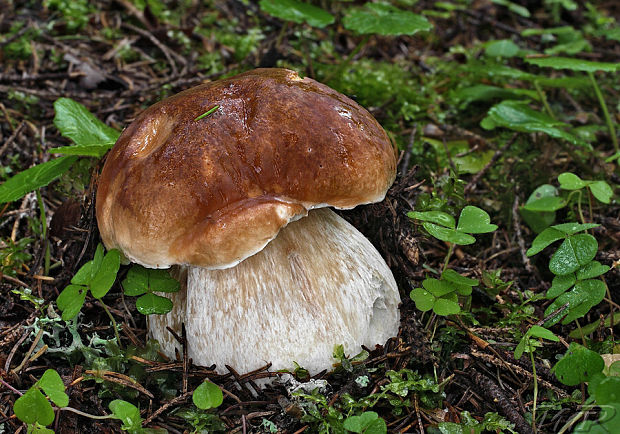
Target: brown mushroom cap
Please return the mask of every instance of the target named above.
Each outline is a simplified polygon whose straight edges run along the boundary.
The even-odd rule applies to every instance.
[[[372,116],[355,102],[330,88],[309,78],[301,79],[295,72],[283,69],[258,69],[226,79],[198,86],[168,98],[148,108],[124,131],[107,158],[99,182],[96,211],[101,236],[107,248],[118,248],[131,260],[149,267],[164,268],[176,263],[211,268],[228,268],[259,251],[289,222],[304,216],[309,209],[327,206],[346,208],[382,200],[395,175],[395,152],[385,132]],[[195,119],[216,105],[220,106],[214,113],[201,119]]]

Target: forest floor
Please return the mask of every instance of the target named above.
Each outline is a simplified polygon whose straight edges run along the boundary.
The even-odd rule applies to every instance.
[[[96,299],[88,296],[78,318],[65,323],[54,302],[81,266],[92,258],[100,241],[93,204],[103,159],[82,156],[51,183],[0,204],[0,432],[23,432],[43,425],[25,424],[14,415],[13,404],[50,368],[59,372],[70,400],[47,427],[59,433],[120,432],[122,422],[129,433],[161,428],[170,432],[344,432],[361,422],[360,432],[571,432],[575,427],[607,430],[601,411],[620,409],[619,400],[593,388],[587,360],[576,360],[569,371],[581,375],[577,381],[563,380],[552,369],[570,348],[617,360],[620,313],[620,207],[612,193],[620,183],[616,132],[619,118],[620,7],[617,2],[527,1],[394,1],[393,6],[425,16],[433,29],[400,36],[380,29],[363,36],[344,17],[365,2],[312,2],[333,14],[335,22],[323,25],[285,21],[264,4],[284,2],[160,0],[44,1],[0,0],[0,182],[57,156],[50,149],[71,144],[54,123],[54,102],[63,97],[76,100],[107,125],[121,132],[143,109],[163,98],[199,84],[258,67],[287,67],[323,82],[357,100],[377,118],[400,148],[397,179],[383,202],[340,213],[374,243],[394,273],[402,296],[400,332],[383,346],[334,359],[336,369],[313,377],[328,382],[321,388],[292,395],[288,385],[276,383],[261,389],[255,381],[270,375],[266,370],[220,374],[183,358],[167,361],[147,339],[145,316],[136,311],[135,298],[124,295],[120,283],[128,268],[123,266],[111,291],[102,299],[118,325],[119,346],[109,316]],[[408,212],[442,212],[457,219],[466,204],[485,210],[498,228],[474,233],[477,241],[467,246],[438,236],[427,213],[413,218]],[[554,249],[527,256],[534,239],[548,225],[598,223],[575,234],[563,232],[554,241],[574,242],[580,269],[553,269]],[[207,378],[224,390],[223,404],[203,411],[193,404],[192,391]],[[476,283],[455,283],[448,295],[432,294],[424,282],[448,268]],[[121,399],[140,408],[139,418],[104,418],[113,399]],[[562,56],[583,62],[566,68],[547,68],[527,62],[540,56]],[[594,364],[612,386],[620,369]],[[587,241],[592,255],[579,256],[579,241]],[[546,197],[548,201],[528,211],[522,205]],[[436,300],[446,300],[455,310],[443,311]],[[571,173],[594,183],[578,182],[562,173]],[[584,275],[586,266],[605,271]],[[298,368],[297,381],[310,381]]]

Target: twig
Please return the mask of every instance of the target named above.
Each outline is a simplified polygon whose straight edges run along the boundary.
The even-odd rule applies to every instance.
[[[474,188],[474,187],[485,173],[489,170],[490,167],[494,165],[508,147],[512,145],[518,136],[518,133],[515,133],[500,149],[495,152],[491,159],[470,181],[464,188],[464,192],[467,193]]]
[[[178,61],[179,57],[177,54],[170,50],[163,44],[150,32],[140,28],[128,23],[123,23],[121,26],[128,29],[140,34],[148,39],[163,52],[163,53],[171,67],[173,76],[178,76],[178,70],[175,62],[172,57],[176,57]]]
[[[21,131],[25,124],[25,121],[21,121],[19,125],[7,139],[0,149],[0,157],[6,151],[9,145],[11,145],[17,136]]]
[[[163,412],[169,408],[185,401],[193,393],[189,392],[184,392],[183,394],[169,401],[163,405],[145,419],[141,425],[146,426],[150,423]]]
[[[523,263],[526,270],[530,273],[534,272],[534,270],[528,257],[527,257],[524,240],[522,236],[521,229],[519,214],[519,198],[517,194],[515,194],[515,198],[513,204],[512,210],[513,218],[513,225],[515,233],[519,247]]]

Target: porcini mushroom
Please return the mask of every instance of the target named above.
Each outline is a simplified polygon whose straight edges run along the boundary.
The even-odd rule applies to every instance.
[[[273,369],[291,368],[295,361],[313,373],[331,368],[333,347],[341,343],[350,355],[359,352],[361,344],[372,348],[398,333],[400,296],[391,272],[372,244],[350,224],[326,207],[345,209],[382,200],[395,177],[395,152],[384,130],[363,107],[327,86],[284,69],[257,69],[234,77],[201,85],[166,99],[148,108],[124,131],[108,155],[99,182],[96,211],[101,236],[107,248],[119,248],[129,260],[150,268],[165,268],[179,264],[185,290],[173,296],[174,308],[170,314],[149,318],[149,332],[172,357],[177,344],[165,327],[179,330],[181,322],[186,324],[189,357],[199,365],[215,364],[220,372],[228,365],[244,373],[271,362]]]

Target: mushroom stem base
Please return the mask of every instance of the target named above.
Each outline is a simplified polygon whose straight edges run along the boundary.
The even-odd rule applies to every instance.
[[[311,210],[307,217],[289,224],[260,252],[232,268],[221,270],[211,270],[195,267],[187,267],[187,293],[175,296],[179,302],[168,316],[151,319],[149,325],[151,336],[159,340],[165,353],[173,357],[177,345],[165,328],[168,324],[180,329],[180,321],[185,323],[188,341],[188,354],[196,364],[208,366],[216,363],[219,372],[226,372],[225,364],[245,373],[271,362],[273,369],[293,369],[295,361],[313,374],[332,367],[334,345],[343,344],[346,353],[353,355],[361,351],[360,344],[372,348],[397,334],[399,323],[399,293],[391,272],[378,252],[366,238],[350,224],[329,209]]]

